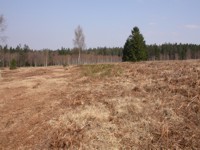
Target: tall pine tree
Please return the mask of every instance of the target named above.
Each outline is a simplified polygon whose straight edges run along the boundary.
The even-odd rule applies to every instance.
[[[138,27],[134,27],[132,31],[132,33],[128,38],[126,41],[125,46],[124,44],[123,55],[122,60],[125,61],[138,61],[147,60],[147,55],[146,46],[143,35],[140,32]]]

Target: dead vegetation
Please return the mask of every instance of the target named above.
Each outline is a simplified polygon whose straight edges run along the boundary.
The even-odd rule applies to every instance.
[[[81,66],[81,68],[83,76],[87,76],[99,78],[105,77],[109,77],[113,78],[111,77],[121,76],[123,72],[121,67],[118,66],[113,64],[100,64],[94,65],[95,64],[91,65],[85,65]]]
[[[32,68],[22,68],[15,70],[10,70],[6,69],[2,71],[2,80],[0,80],[0,149],[200,149],[200,60],[194,61],[175,61],[128,63],[73,66],[68,66],[67,69],[60,67]]]

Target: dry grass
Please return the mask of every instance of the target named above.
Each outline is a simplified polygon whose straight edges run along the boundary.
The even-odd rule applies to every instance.
[[[35,68],[22,68],[15,70],[4,69],[0,83],[0,149],[104,149],[200,149],[200,60],[195,61],[146,62],[134,63],[104,64],[95,65],[69,66],[67,68],[59,67]]]
[[[108,77],[112,77],[121,76],[123,72],[122,68],[119,66],[112,64],[100,64],[94,65],[95,64],[91,65],[82,65],[81,68],[83,77],[84,76],[97,77],[101,78]]]

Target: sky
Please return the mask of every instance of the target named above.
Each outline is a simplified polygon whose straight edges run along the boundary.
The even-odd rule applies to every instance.
[[[3,35],[7,37],[6,41],[0,44],[15,47],[20,44],[22,45],[27,44],[30,48],[39,50],[44,48],[57,49],[62,47],[73,48],[74,31],[79,24],[83,29],[85,36],[85,41],[87,48],[104,47],[123,47],[126,40],[131,33],[131,31],[135,26],[139,27],[141,33],[142,33],[147,44],[178,43],[187,43],[200,44],[200,0],[0,0],[0,14],[3,14],[6,20],[7,27]]]

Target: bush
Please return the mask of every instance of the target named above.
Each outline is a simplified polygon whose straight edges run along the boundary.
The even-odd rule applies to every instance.
[[[13,58],[10,64],[10,70],[16,69],[17,67],[15,58],[14,60]]]

